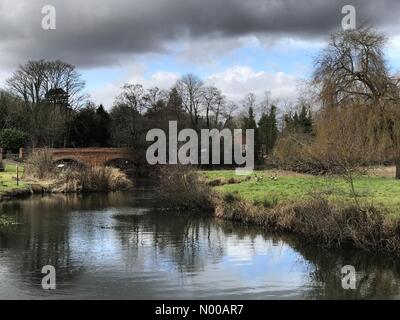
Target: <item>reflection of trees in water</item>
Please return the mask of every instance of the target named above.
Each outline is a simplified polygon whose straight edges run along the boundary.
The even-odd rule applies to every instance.
[[[325,299],[386,299],[398,297],[400,293],[400,265],[395,261],[387,257],[370,254],[350,248],[342,249],[335,249],[323,250],[314,246],[301,245],[298,240],[288,239],[284,239],[297,251],[298,251],[309,264],[309,284],[310,290],[306,292],[305,298],[312,299],[324,298]],[[346,265],[350,265],[354,266],[357,273],[357,284],[355,290],[344,290],[342,287],[342,279],[341,268]]]
[[[34,285],[39,285],[42,277],[41,270],[44,265],[53,265],[57,271],[57,281],[62,282],[80,273],[81,267],[76,265],[80,261],[72,261],[71,256],[71,230],[76,222],[72,220],[70,213],[75,210],[84,211],[91,211],[106,208],[132,205],[132,199],[121,193],[112,193],[103,195],[95,194],[85,195],[71,194],[67,195],[61,194],[36,196],[23,200],[15,200],[0,202],[0,212],[15,218],[17,226],[0,231],[0,247],[10,249],[11,254],[7,260],[13,264],[12,269],[18,270],[23,278]],[[95,222],[95,215],[87,215],[86,219],[93,219],[93,228],[98,228]],[[89,233],[93,231],[88,229]]]
[[[42,276],[41,271],[42,267],[46,265],[52,265],[58,270],[63,270],[58,275],[58,280],[63,282],[63,277],[67,276],[73,272],[73,268],[71,264],[69,241],[69,225],[67,216],[58,213],[67,210],[65,207],[57,205],[50,198],[38,199],[32,200],[28,200],[12,201],[1,203],[1,210],[7,214],[15,216],[19,225],[7,231],[0,239],[0,247],[11,249],[13,254],[10,256],[10,260],[14,265],[12,270],[18,270],[23,278],[39,288]],[[58,223],[54,225],[52,216],[57,214]]]
[[[131,259],[143,259],[146,257],[140,257],[141,251],[145,244],[151,245],[154,263],[160,262],[162,260],[172,262],[177,271],[182,272],[192,272],[204,270],[207,263],[216,263],[224,256],[224,236],[220,229],[215,226],[209,216],[186,214],[180,215],[170,212],[166,214],[156,213],[150,213],[142,216],[130,215],[116,215],[113,217],[121,223],[115,230],[120,231],[120,238],[123,245],[130,248]]]
[[[115,210],[118,214],[106,221],[111,233],[119,239],[124,253],[123,260],[135,273],[138,267],[146,268],[153,267],[155,271],[160,270],[160,266],[170,268],[179,273],[194,273],[205,270],[211,264],[218,264],[227,253],[227,239],[231,236],[238,240],[246,240],[248,250],[254,250],[257,238],[265,240],[265,246],[283,246],[287,244],[302,256],[309,270],[308,275],[304,280],[308,289],[305,294],[305,298],[349,299],[392,298],[399,294],[400,282],[400,264],[390,260],[351,250],[325,250],[305,245],[299,238],[288,236],[276,236],[263,231],[259,228],[215,219],[200,214],[152,213],[142,214],[136,207],[146,207],[149,200],[146,195],[135,199],[119,193],[105,195],[56,195],[41,197],[34,197],[28,200],[0,202],[0,211],[14,216],[21,225],[4,232],[0,231],[0,247],[10,249],[11,254],[6,259],[14,265],[10,266],[19,272],[24,281],[40,286],[41,268],[47,264],[55,265],[59,282],[70,282],[82,273],[80,267],[82,263],[72,256],[71,239],[78,236],[80,232],[89,238],[91,233],[102,232],[96,216],[81,211]],[[342,277],[341,268],[345,265],[353,265],[358,272],[357,290],[343,290],[341,284]],[[79,211],[79,216],[72,214],[75,210]],[[84,221],[85,226],[76,226]]]
[[[233,233],[240,237],[254,237],[261,234],[265,240],[271,240],[277,246],[279,243],[288,245],[294,250],[300,254],[307,266],[309,272],[306,285],[310,288],[305,294],[305,298],[310,299],[316,299],[320,298],[329,299],[385,299],[399,297],[400,293],[400,266],[399,262],[384,256],[374,255],[350,248],[342,249],[323,249],[320,247],[308,245],[298,237],[291,235],[274,235],[270,233],[263,233],[259,228],[251,226],[245,226],[238,224],[226,223],[223,221],[218,224],[222,225],[225,233]],[[356,290],[344,290],[342,287],[342,279],[341,268],[346,265],[351,265],[355,267],[357,274],[357,283]]]
[[[138,191],[134,198],[125,192],[116,192],[100,194],[99,193],[79,194],[56,194],[40,196],[34,196],[24,200],[15,200],[0,202],[0,212],[11,215],[17,215],[28,210],[39,210],[40,208],[49,212],[58,212],[61,210],[65,212],[74,210],[87,211],[100,210],[110,208],[133,207],[145,207],[153,202],[147,193]]]
[[[304,258],[309,274],[304,280],[308,289],[303,297],[311,299],[321,298],[330,299],[369,299],[392,298],[399,294],[400,282],[400,266],[393,261],[383,257],[375,257],[365,253],[349,249],[343,250],[326,250],[313,246],[306,245],[299,239],[292,236],[273,235],[253,226],[245,226],[235,223],[213,219],[190,214],[178,217],[174,214],[169,213],[164,215],[156,214],[151,214],[144,216],[115,216],[119,221],[131,224],[132,228],[129,232],[121,232],[121,241],[126,244],[131,243],[133,253],[138,253],[143,240],[142,236],[148,231],[154,232],[151,242],[154,248],[155,262],[158,255],[168,256],[180,272],[194,272],[203,270],[211,257],[211,263],[218,263],[226,253],[226,240],[228,235],[233,235],[238,239],[244,239],[250,243],[249,248],[255,245],[255,239],[261,236],[265,241],[273,246],[283,246],[287,244]],[[343,290],[342,285],[342,279],[341,268],[346,265],[353,265],[357,272],[357,290]]]

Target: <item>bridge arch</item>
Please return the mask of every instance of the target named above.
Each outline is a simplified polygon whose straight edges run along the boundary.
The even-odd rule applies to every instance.
[[[63,157],[59,158],[53,159],[53,162],[56,166],[60,164],[65,164],[69,166],[83,167],[87,167],[87,165],[79,159],[74,157]]]
[[[127,148],[58,148],[48,149],[51,154],[53,162],[66,161],[74,161],[83,164],[87,166],[103,166],[110,162],[115,161],[122,159],[135,163],[137,159],[136,155],[133,149]]]

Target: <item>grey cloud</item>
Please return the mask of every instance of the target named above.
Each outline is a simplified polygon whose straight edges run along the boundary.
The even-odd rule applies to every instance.
[[[278,36],[299,37],[309,39],[321,38],[339,27],[342,17],[340,10],[345,4],[353,4],[357,10],[358,20],[388,30],[397,30],[400,10],[400,2],[396,0],[330,0],[157,0],[121,0],[117,1],[95,0],[0,0],[0,65],[8,67],[29,59],[47,58],[52,59],[59,58],[83,67],[91,67],[118,63],[123,58],[135,54],[167,51],[176,43],[183,39],[189,43],[198,39],[205,40],[209,35],[215,41],[217,36],[223,41],[250,34],[273,38]],[[41,8],[49,3],[57,8],[57,30],[45,31],[41,29]]]

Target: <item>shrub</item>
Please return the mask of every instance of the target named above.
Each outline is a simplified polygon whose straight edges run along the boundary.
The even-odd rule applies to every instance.
[[[275,198],[270,198],[266,196],[261,199],[259,199],[255,201],[254,202],[255,205],[264,207],[265,208],[271,208],[275,207],[278,203],[278,200]]]
[[[212,187],[219,186],[221,186],[223,184],[221,179],[213,179],[215,180],[208,181],[207,184]]]
[[[55,192],[62,192],[66,193],[71,192],[85,192],[108,191],[126,190],[132,188],[132,183],[123,172],[116,168],[99,166],[100,167],[82,167],[71,167],[61,171],[57,177],[57,181],[52,189]]]
[[[350,244],[357,248],[372,252],[383,252],[392,254],[400,257],[400,220],[390,217],[384,209],[371,206],[361,209],[354,205],[342,204],[335,204],[322,197],[294,204],[279,204],[272,208],[262,208],[243,199],[232,202],[227,201],[223,198],[216,204],[215,215],[221,218],[252,224],[256,224],[265,227],[274,232],[292,233],[302,237],[305,242],[316,243],[328,247]]]
[[[26,145],[29,139],[29,135],[26,133],[17,129],[4,129],[0,131],[0,147],[8,151],[14,152],[18,152],[18,150]]]
[[[223,199],[225,202],[230,204],[240,200],[240,196],[236,193],[238,192],[227,192],[223,194]]]
[[[54,165],[51,153],[46,149],[39,149],[33,151],[29,156],[26,163],[24,173],[25,177],[36,179],[49,179],[53,178],[55,174],[54,171]]]
[[[194,210],[209,211],[213,208],[212,200],[214,196],[209,185],[205,182],[201,180],[197,173],[188,167],[179,165],[177,166],[170,166],[161,168],[158,178],[160,184],[156,190],[159,201],[163,204],[174,208]]]
[[[225,182],[228,184],[234,184],[242,182],[240,181],[235,179],[235,178],[232,177],[230,178]]]

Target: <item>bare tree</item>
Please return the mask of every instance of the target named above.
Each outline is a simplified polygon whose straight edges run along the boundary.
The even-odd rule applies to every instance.
[[[38,61],[30,61],[24,65],[20,65],[18,69],[13,74],[11,78],[7,80],[7,84],[12,92],[24,99],[27,104],[37,104],[42,102],[46,99],[46,95],[52,90],[61,89],[68,95],[68,103],[70,108],[79,107],[87,97],[83,92],[86,83],[81,79],[81,75],[77,72],[76,67],[72,65],[59,60],[53,61],[40,60]]]
[[[224,121],[223,127],[232,128],[240,128],[240,124],[238,122],[240,121],[235,121],[238,119],[235,119],[236,114],[239,109],[238,105],[234,102],[233,101],[229,101],[224,104],[224,107],[221,113],[221,117]]]
[[[254,93],[250,93],[245,96],[245,97],[242,101],[243,108],[247,111],[251,108],[254,110],[256,109],[256,104],[257,98],[255,94]]]
[[[214,127],[218,127],[221,118],[223,118],[224,114],[229,113],[228,106],[228,104],[226,98],[222,93],[222,91],[220,91],[215,100],[215,104],[212,107],[213,114],[214,118]]]
[[[122,88],[122,92],[116,97],[114,105],[125,105],[138,113],[142,114],[146,108],[146,94],[145,90],[141,84],[125,84]]]
[[[372,29],[364,27],[356,30],[338,32],[332,35],[328,46],[316,61],[316,69],[314,73],[314,83],[320,86],[320,96],[323,101],[324,105],[339,106],[351,102],[355,100],[368,102],[375,106],[381,102],[381,99],[391,97],[398,90],[393,78],[389,74],[385,61],[383,52],[383,48],[386,43],[386,38],[382,35],[375,32]]]
[[[207,87],[203,89],[203,102],[205,111],[206,123],[207,128],[210,128],[211,122],[211,113],[214,113],[214,125],[218,125],[218,118],[220,114],[224,100],[221,90],[215,87]]]
[[[368,144],[374,144],[378,152],[386,152],[386,156],[395,159],[396,165],[396,178],[400,178],[400,134],[398,105],[400,101],[398,81],[390,75],[386,65],[383,50],[387,39],[382,35],[377,33],[370,28],[363,27],[356,30],[339,32],[331,36],[331,40],[328,46],[316,61],[316,68],[313,79],[315,84],[319,89],[319,97],[323,108],[341,108],[353,105],[363,105],[366,110],[362,111],[370,116],[365,126],[369,133],[369,139]]]
[[[146,91],[146,93],[144,97],[145,102],[148,106],[147,108],[157,109],[158,104],[159,104],[161,100],[166,106],[168,99],[168,94],[165,90],[161,90],[157,87],[153,87]]]
[[[202,97],[203,83],[200,78],[192,74],[187,74],[182,77],[176,84],[176,88],[182,100],[182,104],[187,112],[189,113],[190,118],[193,128],[198,129],[199,127],[199,120],[201,112],[202,103]]]
[[[56,130],[49,135],[51,136],[60,138],[59,130],[63,131],[64,141],[64,146],[68,139],[72,118],[72,110],[80,107],[87,97],[83,92],[85,83],[73,65],[58,60],[54,61],[38,60],[40,61],[29,61],[24,65],[20,65],[7,82],[10,91],[24,101],[26,111],[31,120],[29,130],[31,134],[32,142],[33,146],[39,143],[48,144],[42,138],[48,136],[51,128]],[[48,108],[49,103],[53,108]]]

